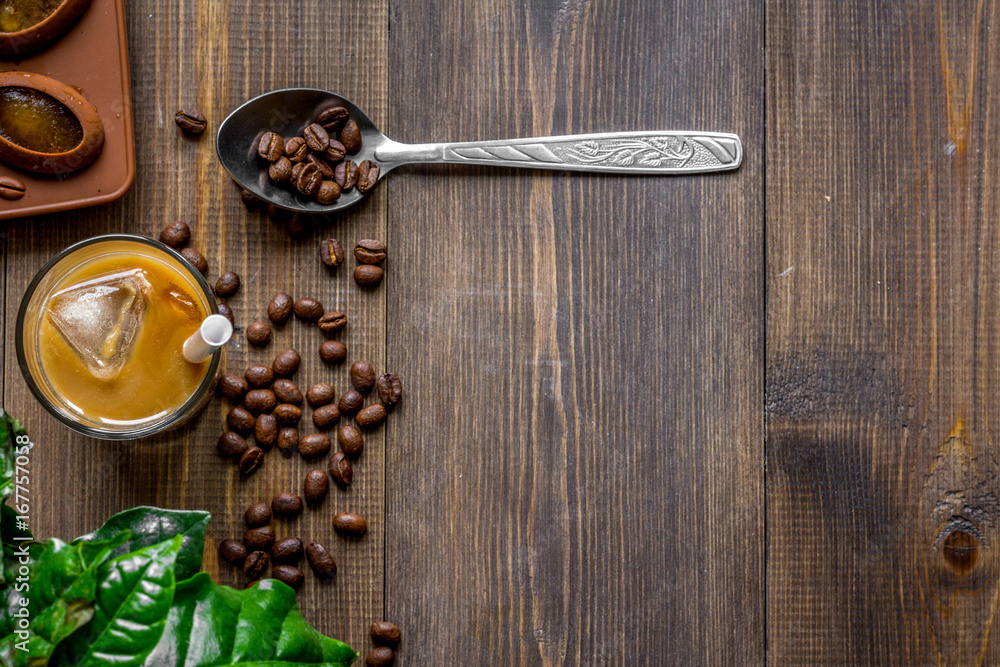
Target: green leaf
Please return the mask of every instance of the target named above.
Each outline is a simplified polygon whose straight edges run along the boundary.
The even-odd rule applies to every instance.
[[[248,589],[240,591],[216,585],[205,572],[177,584],[173,607],[159,643],[146,659],[147,667],[163,667],[171,665],[187,667],[220,666],[226,665],[283,667],[306,665],[319,665],[329,667],[347,667],[355,661],[358,654],[346,644],[321,634],[306,622],[299,611],[294,590],[277,580],[265,579]]]
[[[130,531],[133,537],[113,553],[113,558],[161,542],[177,535],[183,535],[182,549],[177,557],[175,574],[177,582],[189,578],[200,570],[203,554],[206,528],[211,516],[208,512],[175,510],[144,506],[140,506],[116,514],[109,518],[101,528],[89,534],[79,537],[78,541],[106,540],[124,530]]]
[[[122,666],[142,664],[148,654],[160,639],[171,608],[175,591],[175,568],[183,537],[178,535],[171,539],[110,560],[100,567],[95,608],[92,620],[59,645],[56,664],[73,664],[82,667],[93,667],[113,664]]]

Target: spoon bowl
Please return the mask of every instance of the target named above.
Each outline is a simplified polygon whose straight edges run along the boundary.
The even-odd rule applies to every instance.
[[[288,88],[263,94],[237,107],[218,127],[216,149],[222,165],[240,185],[265,201],[282,208],[304,213],[323,214],[341,210],[360,202],[367,195],[353,188],[342,193],[336,203],[324,205],[290,188],[280,187],[270,180],[266,166],[257,155],[257,145],[264,132],[272,131],[287,139],[299,135],[325,108],[343,106],[360,129],[362,148],[358,154],[346,157],[357,162],[371,160],[379,165],[379,181],[399,165],[412,163],[485,165],[554,170],[655,175],[688,174],[732,170],[741,166],[743,151],[739,136],[727,133],[660,130],[654,131],[620,132],[449,143],[404,144],[393,141],[380,132],[368,116],[350,100],[332,92],[309,88]]]

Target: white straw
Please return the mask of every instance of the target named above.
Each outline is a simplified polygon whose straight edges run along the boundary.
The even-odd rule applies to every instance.
[[[216,314],[207,316],[197,331],[186,340],[183,346],[183,354],[186,360],[192,363],[199,363],[207,359],[220,347],[230,340],[233,332],[232,324],[226,317]]]

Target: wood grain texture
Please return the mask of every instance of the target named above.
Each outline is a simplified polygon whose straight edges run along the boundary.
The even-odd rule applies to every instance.
[[[386,230],[386,196],[381,192],[353,212],[329,221],[310,241],[295,242],[258,212],[247,212],[214,153],[214,130],[197,140],[182,135],[173,123],[174,112],[184,105],[202,109],[213,130],[236,105],[269,89],[300,85],[335,89],[359,103],[377,123],[387,118],[387,1],[279,3],[199,2],[132,2],[128,10],[138,178],[132,191],[116,205],[6,223],[8,248],[5,339],[8,356],[13,355],[13,318],[29,279],[51,255],[70,243],[100,233],[125,231],[156,237],[164,225],[178,219],[189,222],[193,231],[192,245],[207,255],[210,283],[225,269],[241,274],[244,286],[230,301],[240,327],[266,316],[266,303],[276,291],[318,298],[329,308],[346,311],[352,321],[344,338],[352,360],[366,358],[381,369],[385,350],[385,291],[361,292],[350,277],[350,266],[331,274],[319,263],[319,234],[337,236],[347,248],[363,237],[383,238]],[[69,538],[93,529],[111,513],[139,504],[209,510],[213,516],[207,536],[205,567],[221,583],[243,586],[243,576],[216,560],[215,545],[224,538],[242,536],[244,507],[281,491],[300,492],[306,470],[327,465],[325,460],[310,466],[298,458],[284,459],[274,450],[258,473],[245,483],[214,451],[227,408],[220,400],[209,406],[192,426],[149,440],[116,446],[75,436],[46,414],[27,392],[15,363],[5,365],[4,405],[24,421],[38,446],[34,459],[32,527],[37,534]],[[365,651],[368,623],[382,615],[384,476],[383,433],[370,435],[350,492],[333,492],[322,507],[291,523],[277,522],[278,536],[293,535],[326,543],[341,568],[334,585],[320,585],[309,572],[300,599],[305,617],[321,630]],[[330,381],[340,393],[348,388],[347,366],[330,371],[318,360],[319,330],[293,322],[276,332],[274,341],[265,351],[229,348],[228,366],[240,374],[249,362],[269,362],[284,347],[297,347],[305,359],[296,380],[303,390],[316,381]],[[333,535],[333,513],[349,509],[370,517],[371,530],[365,539],[351,544]]]
[[[998,312],[997,163],[992,148],[998,129],[996,2],[936,0],[912,3],[820,2],[798,3],[769,0],[768,7],[767,301],[768,523],[768,648],[772,664],[998,664],[1000,653],[996,636],[998,487],[997,475]]]
[[[407,399],[387,427],[386,613],[403,628],[402,665],[759,664],[764,661],[762,414],[762,8],[755,5],[720,2],[645,3],[535,0],[519,3],[445,1],[392,4],[390,32],[391,129],[400,142],[468,140],[595,131],[675,128],[734,131],[745,141],[747,161],[737,174],[683,178],[622,178],[464,168],[412,168],[393,175],[389,187],[391,272],[388,276],[387,362],[406,382]]]

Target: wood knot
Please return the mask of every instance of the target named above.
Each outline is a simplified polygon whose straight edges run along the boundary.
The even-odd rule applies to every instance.
[[[974,568],[978,559],[980,546],[978,538],[966,530],[960,529],[949,532],[943,541],[942,554],[946,562],[959,573],[966,573]]]
[[[989,566],[991,546],[981,530],[966,518],[961,516],[952,516],[938,532],[933,548],[938,557],[936,565],[933,569],[940,585],[967,589],[976,588],[989,582],[993,568]]]

